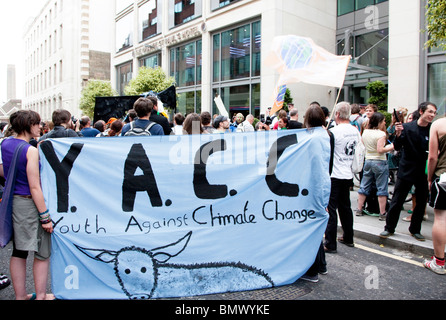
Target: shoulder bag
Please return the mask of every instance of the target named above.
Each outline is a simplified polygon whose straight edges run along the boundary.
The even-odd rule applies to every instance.
[[[3,192],[2,198],[0,204],[0,247],[3,248],[9,243],[12,238],[13,233],[12,216],[12,208],[14,192],[17,169],[17,164],[18,158],[22,150],[27,143],[25,142],[21,142],[15,151],[9,168],[8,175]]]

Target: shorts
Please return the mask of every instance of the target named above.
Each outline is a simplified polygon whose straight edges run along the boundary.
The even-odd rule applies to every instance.
[[[389,171],[388,164],[386,160],[371,160],[369,159],[365,161],[363,171],[363,175],[358,193],[368,196],[369,195],[374,181],[376,184],[377,192],[377,196],[388,196],[388,187]]]
[[[14,196],[13,201],[13,214],[12,212],[14,234],[13,239],[15,249],[23,251],[35,251],[35,257],[40,260],[45,260],[49,258],[51,254],[51,234],[46,232],[41,225],[38,218],[38,211],[32,199],[25,198],[18,196]]]
[[[430,195],[429,204],[432,208],[439,210],[446,210],[446,191],[439,186],[438,184],[439,178],[436,178],[432,183],[431,187],[431,191]]]

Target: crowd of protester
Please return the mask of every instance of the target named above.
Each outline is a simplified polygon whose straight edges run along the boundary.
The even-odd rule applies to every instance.
[[[42,122],[36,112],[28,110],[17,111],[11,117],[9,126],[2,131],[5,137],[12,136],[12,140],[5,139],[1,146],[2,157],[1,174],[9,165],[11,155],[17,145],[17,140],[23,140],[35,147],[42,141],[49,138],[76,137],[115,137],[131,135],[162,135],[215,134],[272,130],[280,130],[322,127],[326,129],[331,142],[330,174],[331,178],[331,193],[327,210],[329,215],[328,225],[314,264],[301,279],[318,282],[318,274],[327,274],[325,253],[337,253],[337,242],[354,248],[353,213],[350,198],[354,176],[351,169],[355,147],[361,139],[366,148],[364,168],[361,174],[356,215],[370,214],[366,209],[367,203],[377,199],[378,218],[386,223],[380,237],[387,238],[394,234],[404,201],[409,193],[413,193],[414,205],[409,228],[411,235],[420,242],[426,240],[420,231],[428,200],[434,209],[435,215],[433,232],[434,256],[424,262],[425,267],[439,274],[444,274],[444,251],[446,240],[446,198],[444,189],[439,185],[439,177],[446,172],[446,121],[443,117],[433,124],[438,108],[431,102],[422,103],[416,111],[408,115],[406,108],[398,108],[392,116],[392,122],[387,126],[384,115],[373,105],[362,106],[343,102],[336,105],[331,116],[328,109],[313,101],[306,110],[303,123],[299,122],[299,112],[290,104],[288,112],[280,110],[277,114],[256,119],[250,114],[235,113],[231,119],[223,115],[212,115],[208,112],[184,114],[176,113],[170,124],[167,117],[158,111],[157,100],[149,98],[139,98],[124,119],[111,118],[97,121],[93,125],[88,115],[76,120],[67,110],[54,110],[51,122]],[[26,228],[32,228],[33,234],[15,231],[13,254],[11,261],[11,276],[17,299],[49,299],[45,292],[49,253],[48,234],[52,233],[51,216],[44,204],[42,192],[38,184],[38,149],[28,147],[19,168],[22,183],[18,185],[21,193],[16,194],[14,216],[28,216]],[[35,277],[36,294],[28,295],[24,289],[27,251],[37,252],[33,265]],[[5,275],[0,274],[0,289],[9,285],[10,281]],[[394,194],[389,204],[388,183],[394,184]],[[338,216],[342,227],[342,236],[337,237],[337,226]],[[36,243],[43,243],[44,247],[36,248]],[[13,227],[20,231],[19,221]],[[389,174],[396,168],[396,176]]]

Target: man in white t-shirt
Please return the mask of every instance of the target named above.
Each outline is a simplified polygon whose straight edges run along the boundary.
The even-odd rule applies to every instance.
[[[250,114],[246,116],[246,120],[239,124],[236,131],[239,132],[253,132],[254,130],[253,124],[254,120],[254,116]]]
[[[324,246],[326,252],[331,253],[336,252],[337,246],[336,240],[337,232],[337,211],[339,212],[339,216],[343,231],[343,236],[338,238],[338,241],[350,247],[354,247],[353,236],[353,212],[351,208],[350,195],[350,188],[353,184],[352,164],[354,156],[354,151],[356,146],[360,140],[360,136],[358,130],[350,124],[350,116],[351,108],[349,103],[345,102],[337,104],[334,111],[335,115],[336,126],[330,130],[334,137],[335,143],[333,155],[333,168],[331,176],[331,193],[328,207],[329,215],[329,219],[325,235],[325,241]]]

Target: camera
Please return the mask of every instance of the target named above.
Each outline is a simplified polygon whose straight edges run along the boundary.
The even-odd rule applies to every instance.
[[[272,121],[270,116],[268,115],[265,120],[265,115],[261,114],[260,117],[260,122],[261,122],[269,126],[270,124],[271,126]]]
[[[72,115],[71,119],[74,125],[77,123],[78,119],[77,119],[73,116]]]

